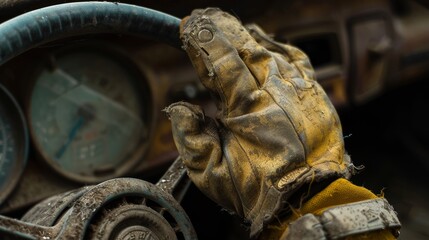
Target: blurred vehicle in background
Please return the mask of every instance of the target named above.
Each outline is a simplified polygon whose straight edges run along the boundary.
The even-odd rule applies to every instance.
[[[201,85],[185,53],[167,45],[141,38],[109,34],[101,34],[63,39],[32,49],[0,67],[0,83],[3,87],[0,126],[0,214],[19,218],[35,204],[46,198],[87,185],[122,176],[128,176],[156,182],[177,156],[168,120],[161,110],[172,102],[184,100],[205,106],[206,113],[213,113],[214,107],[207,93]],[[426,239],[429,235],[429,198],[425,177],[429,171],[429,120],[426,113],[429,85],[429,8],[423,2],[398,0],[320,1],[199,1],[143,1],[141,5],[182,18],[196,8],[215,6],[232,13],[245,23],[256,22],[275,39],[295,45],[308,54],[316,71],[317,77],[339,112],[342,121],[346,147],[356,165],[365,165],[366,169],[353,178],[354,182],[386,196],[397,211],[403,224],[402,239]],[[225,212],[191,186],[182,203],[192,222],[200,239],[245,239],[248,235],[240,219]],[[59,0],[11,0],[0,2],[0,20],[4,21],[31,10],[64,2]],[[16,135],[16,142],[6,144],[4,135]],[[11,154],[14,163],[1,161]],[[27,150],[29,159],[24,160]]]

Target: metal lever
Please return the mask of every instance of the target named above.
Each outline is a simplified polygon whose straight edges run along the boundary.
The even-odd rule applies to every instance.
[[[190,179],[187,176],[187,171],[185,166],[180,156],[179,155],[173,163],[165,173],[155,185],[170,194],[180,203],[183,199],[183,198],[187,191],[191,183]]]

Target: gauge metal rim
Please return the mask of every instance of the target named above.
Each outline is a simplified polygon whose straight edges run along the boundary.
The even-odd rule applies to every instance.
[[[22,174],[23,173],[28,159],[29,145],[29,137],[28,130],[25,117],[21,108],[16,100],[10,92],[0,83],[0,94],[6,101],[10,101],[1,104],[10,104],[11,108],[15,111],[13,114],[16,114],[17,119],[19,119],[19,123],[14,123],[14,125],[19,125],[22,129],[22,139],[24,145],[23,150],[22,159],[15,159],[16,163],[12,171],[14,171],[13,177],[10,180],[9,184],[7,184],[6,188],[0,191],[0,206],[12,192],[18,183]]]

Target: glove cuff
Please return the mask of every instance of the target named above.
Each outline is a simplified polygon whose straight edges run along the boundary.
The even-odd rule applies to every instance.
[[[282,178],[275,184],[268,187],[264,194],[260,194],[258,200],[252,210],[247,214],[246,219],[251,222],[250,233],[251,238],[256,238],[269,223],[278,216],[279,212],[286,212],[290,211],[290,204],[287,204],[289,200],[302,186],[330,179],[333,181],[336,179],[341,178],[349,179],[355,172],[355,167],[352,163],[349,156],[346,153],[342,165],[334,164],[328,161],[309,167],[305,167],[296,169]]]

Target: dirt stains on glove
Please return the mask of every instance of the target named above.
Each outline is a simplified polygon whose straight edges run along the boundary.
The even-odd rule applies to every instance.
[[[284,202],[301,187],[313,180],[318,181],[328,178],[349,177],[350,158],[345,153],[340,122],[335,110],[326,94],[314,78],[314,72],[306,55],[296,48],[272,41],[262,30],[254,26],[247,29],[234,17],[217,9],[210,8],[203,10],[196,10],[182,21],[181,36],[184,46],[204,86],[214,95],[219,110],[217,120],[206,117],[199,107],[183,102],[173,104],[165,110],[171,119],[174,139],[179,152],[188,168],[190,177],[203,192],[219,204],[238,213],[251,223],[251,235],[257,235],[266,223],[272,220],[279,210],[285,208]]]

